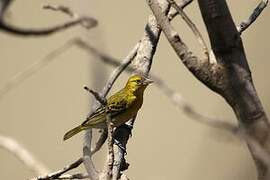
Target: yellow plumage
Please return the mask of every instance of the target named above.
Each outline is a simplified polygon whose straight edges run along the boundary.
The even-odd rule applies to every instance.
[[[108,99],[106,107],[102,107],[98,108],[94,114],[88,118],[80,125],[67,132],[64,136],[64,140],[68,139],[83,130],[91,128],[102,128],[106,127],[106,113],[110,113],[112,118],[112,123],[114,127],[120,126],[122,124],[126,122],[137,114],[138,111],[141,107],[143,103],[143,97],[144,91],[148,84],[154,82],[142,76],[138,75],[134,75],[129,78],[124,88],[116,93],[110,97]]]

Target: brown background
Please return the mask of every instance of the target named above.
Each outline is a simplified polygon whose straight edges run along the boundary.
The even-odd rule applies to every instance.
[[[128,161],[131,165],[127,173],[131,179],[142,180],[157,180],[176,179],[195,180],[199,178],[203,180],[255,180],[255,168],[245,144],[236,138],[225,132],[202,125],[188,118],[171,103],[155,86],[150,86],[146,93],[144,105],[138,116],[135,129],[128,145]],[[56,170],[73,161],[81,155],[82,139],[82,133],[66,142],[62,142],[62,136],[67,130],[81,122],[89,111],[90,96],[82,88],[84,84],[96,89],[104,84],[96,74],[112,72],[111,68],[104,65],[97,60],[78,48],[71,48],[60,56],[53,62],[23,82],[16,88],[4,96],[0,101],[0,133],[14,138],[20,142],[51,169]],[[56,24],[69,19],[60,13],[42,10],[41,5],[49,2],[53,4],[65,4],[81,14],[91,15],[99,20],[99,26],[89,31],[76,27],[48,37],[28,38],[11,36],[2,32],[0,34],[0,86],[17,73],[22,71],[31,64],[43,58],[53,50],[62,45],[68,40],[79,35],[91,44],[120,59],[124,58],[142,35],[145,23],[150,12],[145,1],[133,1],[129,0],[109,1],[104,0],[94,1],[79,0],[71,1],[17,0],[13,4],[6,18],[10,22],[19,26],[40,28]],[[235,123],[235,118],[231,110],[222,98],[213,93],[195,79],[184,67],[180,62],[164,37],[162,36],[154,61],[152,71],[159,74],[165,80],[176,90],[182,94],[188,102],[192,103],[198,111],[210,116],[227,119]],[[258,93],[267,112],[270,108],[269,95],[269,52],[270,12],[268,8],[256,22],[242,36]],[[26,179],[34,175],[13,156],[4,150],[0,149],[0,179]],[[228,1],[236,23],[247,17],[258,2],[254,0]],[[178,16],[173,23],[180,34],[193,51],[200,52],[198,44],[190,31]],[[207,37],[196,1],[185,10],[198,26],[207,40]],[[118,81],[114,90],[122,86],[127,77],[126,73]],[[103,164],[104,155],[101,153],[95,158],[101,168]],[[99,84],[91,85],[94,79]]]

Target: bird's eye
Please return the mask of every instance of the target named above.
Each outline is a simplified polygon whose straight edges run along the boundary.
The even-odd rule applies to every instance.
[[[142,81],[140,80],[136,80],[137,83],[140,83]]]

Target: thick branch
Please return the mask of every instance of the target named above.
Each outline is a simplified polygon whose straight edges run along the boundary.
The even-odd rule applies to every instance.
[[[239,39],[239,34],[234,23],[225,0],[215,1],[217,0],[198,0],[200,7],[201,13],[203,17],[209,36],[212,48],[215,54],[219,53],[220,52],[230,52],[231,49],[236,47]]]

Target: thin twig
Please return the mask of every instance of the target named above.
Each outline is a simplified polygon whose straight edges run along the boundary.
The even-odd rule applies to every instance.
[[[0,19],[3,19],[3,17],[10,4],[14,1],[12,0],[1,0],[0,3]]]
[[[3,21],[0,22],[0,30],[11,34],[18,35],[26,37],[27,36],[43,36],[50,35],[54,33],[62,31],[79,24],[87,24],[87,28],[89,29],[94,27],[97,25],[97,21],[93,18],[89,17],[79,17],[64,23],[51,27],[47,28],[35,29],[30,29],[32,28],[27,29],[19,27],[14,26]]]
[[[49,5],[45,5],[44,4],[43,9],[49,10],[62,12],[62,13],[66,14],[72,18],[76,19],[76,18],[80,17],[77,13],[73,12],[70,8],[62,5],[53,5],[47,4]],[[81,25],[87,29],[91,28],[93,26],[88,22],[82,22]]]
[[[32,153],[31,153],[24,147],[12,138],[6,136],[0,135],[0,148],[2,148],[13,154],[18,159],[28,168],[38,175],[45,174],[49,172],[49,169],[42,163],[34,157]]]
[[[95,27],[97,24],[97,20],[91,17],[83,16],[80,17],[74,13],[68,8],[63,6],[54,6],[48,5],[44,7],[47,9],[53,10],[57,11],[56,10],[66,13],[73,17],[73,19],[67,22],[51,27],[47,28],[36,29],[28,28],[30,29],[25,28],[17,27],[8,23],[4,21],[3,16],[7,8],[11,1],[5,0],[6,1],[1,1],[0,12],[0,30],[9,33],[16,35],[25,36],[43,36],[48,35],[67,29],[76,25],[81,24],[86,28],[89,29]]]
[[[89,178],[88,174],[76,173],[78,174],[74,174],[70,175],[69,174],[63,175],[60,176],[60,177],[54,179],[63,180],[80,179],[88,179]]]
[[[173,103],[189,117],[194,120],[200,123],[206,124],[208,126],[216,128],[225,130],[233,134],[236,134],[238,130],[238,127],[224,120],[219,120],[221,119],[209,117],[202,114],[195,110],[195,108],[190,104],[184,100],[182,96],[178,93],[172,90],[165,82],[160,82],[160,80],[158,85],[157,85],[160,89],[160,90],[164,92],[164,93]]]
[[[205,56],[204,60],[205,60],[209,62],[209,51],[207,47],[206,43],[203,38],[202,35],[196,26],[188,16],[183,10],[182,8],[178,6],[174,0],[167,0],[171,5],[174,9],[175,8],[183,19],[190,28],[194,34],[202,48],[203,52]]]
[[[95,97],[96,100],[100,102],[99,103],[103,105],[104,107],[106,104],[106,99],[104,97],[100,96],[101,95],[97,92],[91,89],[90,89],[86,86],[84,86],[85,91],[86,90]]]
[[[106,97],[115,82],[120,75],[128,66],[136,56],[137,55],[137,51],[139,47],[140,42],[139,41],[129,53],[119,66],[112,72],[109,78],[109,79],[103,89],[101,93],[102,96]]]
[[[79,16],[76,14],[68,7],[60,5],[56,5],[46,4],[47,5],[43,5],[42,8],[46,10],[59,11],[63,13],[68,15],[69,16],[73,18]]]
[[[180,1],[177,5],[181,8],[183,9],[191,3],[194,1],[192,0],[184,0]],[[171,9],[168,14],[168,18],[170,22],[178,13],[179,12],[174,9]]]
[[[42,176],[36,177],[38,178],[31,179],[34,180],[45,180],[56,179],[58,178],[65,173],[71,170],[76,168],[83,163],[84,159],[82,158],[80,158],[71,164],[67,166],[62,169],[52,173]]]
[[[248,28],[252,23],[256,21],[256,20],[268,4],[268,0],[261,0],[261,1],[253,11],[251,15],[250,15],[248,19],[240,23],[240,24],[237,28],[237,29],[240,34]]]
[[[50,53],[42,59],[38,61],[36,61],[32,64],[26,68],[22,71],[21,71],[16,74],[10,79],[2,86],[0,88],[0,99],[7,93],[11,90],[18,86],[18,85],[31,76],[36,73],[41,69],[50,63],[54,60],[55,60],[55,57],[59,55],[63,52],[64,52],[68,49],[74,45],[75,44],[71,41],[69,41],[59,48],[58,48]]]

